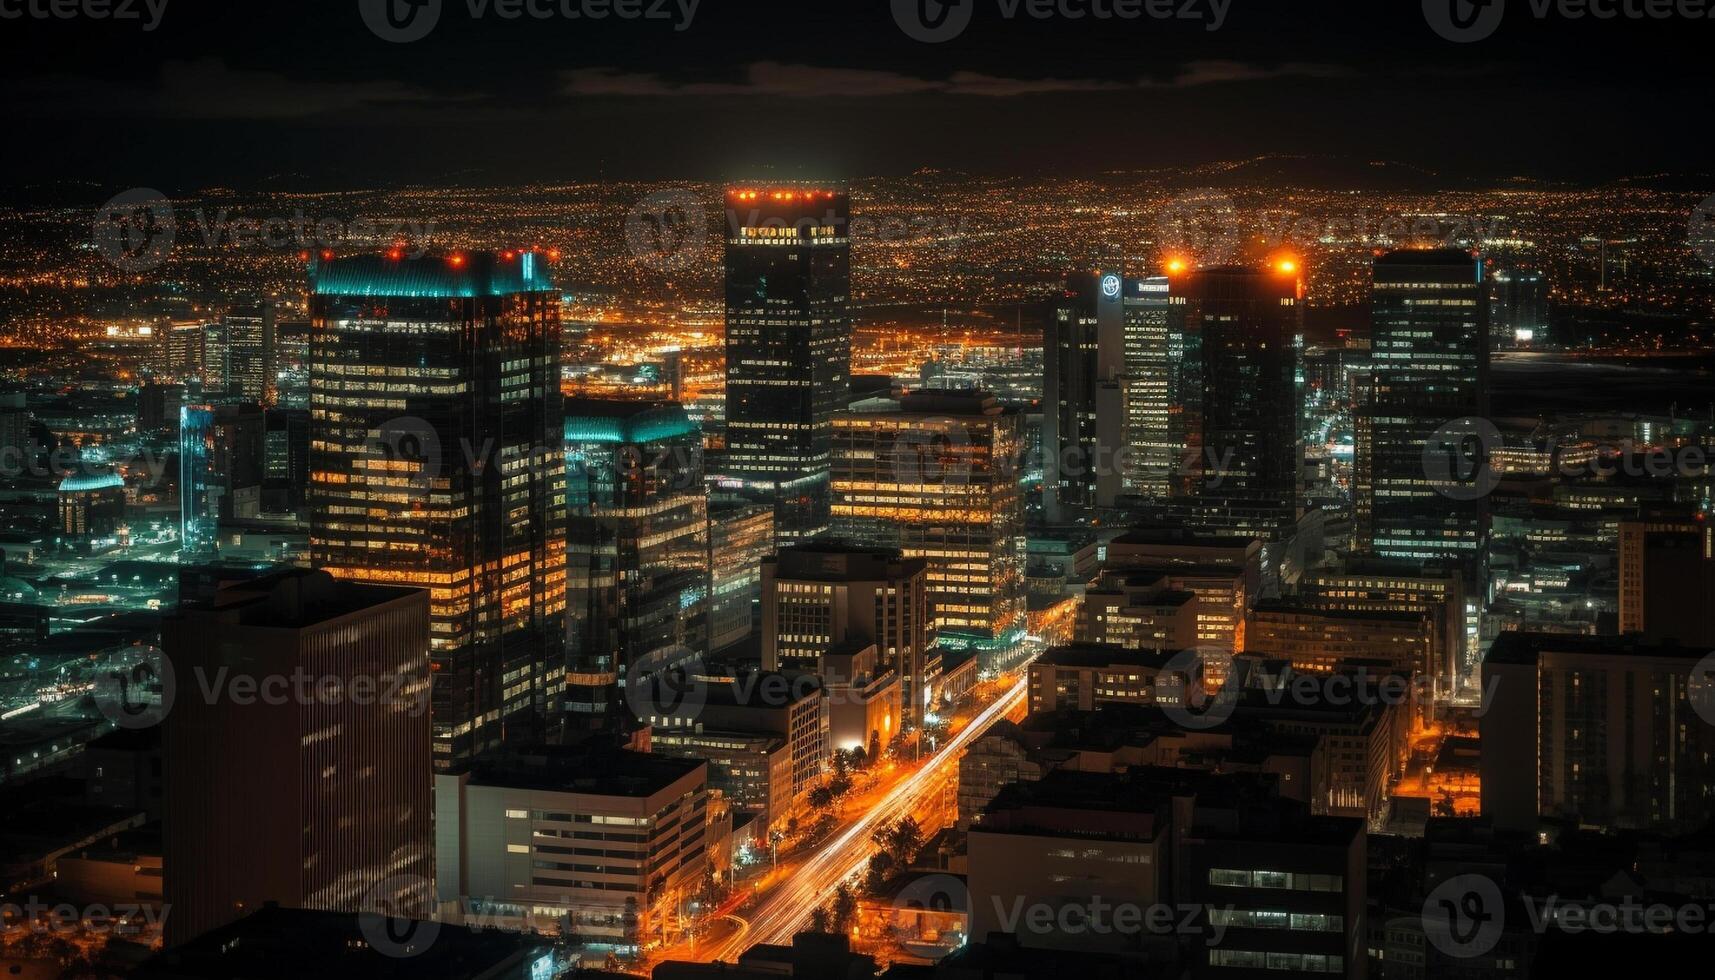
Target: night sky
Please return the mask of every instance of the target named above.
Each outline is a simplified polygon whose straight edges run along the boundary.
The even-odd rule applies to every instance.
[[[1537,20],[1530,0],[1512,0],[1497,34],[1478,43],[1452,44],[1430,29],[1420,0],[1233,0],[1220,30],[1209,31],[1209,0],[1195,0],[1199,20],[1003,19],[1003,0],[976,0],[970,26],[956,39],[932,46],[905,36],[886,0],[702,0],[687,30],[675,31],[680,0],[666,0],[672,20],[471,19],[467,0],[447,0],[432,33],[415,43],[387,43],[365,26],[357,0],[170,0],[155,31],[134,22],[2,19],[8,148],[0,157],[10,193],[23,199],[73,181],[177,191],[213,186],[319,189],[425,182],[479,184],[576,180],[890,175],[930,167],[998,174],[1087,174],[1285,153],[1406,162],[1434,172],[1427,181],[1450,185],[1515,176],[1587,182],[1658,173],[1705,174],[1714,20]],[[6,11],[51,0],[3,0]]]

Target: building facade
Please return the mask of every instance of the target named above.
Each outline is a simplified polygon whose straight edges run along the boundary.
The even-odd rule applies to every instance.
[[[569,932],[625,947],[661,939],[677,918],[677,904],[698,891],[709,874],[707,766],[702,761],[569,746],[539,746],[486,759],[469,771],[434,776],[436,885],[442,918],[457,924],[467,915],[479,922],[514,924],[514,928]]]
[[[433,817],[430,780],[430,603],[425,591],[336,581],[325,573],[295,570],[218,587],[206,600],[189,601],[162,622],[163,651],[179,682],[178,695],[162,721],[167,942],[176,945],[271,901],[287,907],[360,912],[367,897],[415,917],[427,917],[433,903],[424,886],[433,872]]]
[[[403,257],[395,253],[318,261],[311,269],[310,411],[310,548],[313,565],[354,581],[418,586],[431,590],[436,767],[448,770],[508,741],[536,739],[559,708],[565,681],[565,575],[564,426],[557,363],[560,346],[559,296],[543,254],[520,252]]]
[[[571,725],[596,724],[614,712],[631,669],[659,670],[707,653],[710,579],[707,501],[700,430],[677,404],[577,399],[567,401],[565,426],[567,529],[567,701]]]
[[[878,667],[898,673],[904,685],[907,719],[917,724],[933,698],[933,679],[939,672],[936,656],[929,648],[931,636],[927,595],[928,563],[922,558],[903,558],[898,551],[822,540],[787,549],[765,560],[762,566],[762,669],[806,671],[827,678],[827,656],[852,644],[874,644]]]
[[[835,534],[875,547],[898,548],[906,558],[923,558],[928,566],[927,588],[933,627],[942,646],[975,646],[989,662],[1001,660],[1022,641],[1026,616],[1025,547],[1023,501],[1016,466],[1022,450],[1019,414],[984,393],[930,390],[899,398],[862,401],[834,419],[833,518]]]
[[[726,471],[722,473],[748,498],[771,503],[776,509],[776,539],[782,545],[812,537],[828,529],[832,418],[847,402],[851,373],[850,260],[849,198],[844,190],[804,186],[730,189],[726,194],[725,301],[726,389],[725,414]]]
[[[1358,512],[1367,517],[1355,527],[1355,549],[1361,553],[1420,561],[1449,560],[1476,567],[1486,547],[1488,530],[1487,498],[1455,480],[1471,475],[1461,467],[1482,462],[1467,458],[1466,446],[1438,444],[1464,435],[1474,420],[1488,418],[1489,323],[1483,261],[1457,249],[1393,251],[1376,259],[1373,268],[1371,348],[1373,384],[1356,424],[1365,428],[1370,455],[1366,472],[1360,471],[1353,491],[1368,498]],[[1458,458],[1449,474],[1449,451]],[[1443,454],[1433,466],[1429,460],[1433,453]]]

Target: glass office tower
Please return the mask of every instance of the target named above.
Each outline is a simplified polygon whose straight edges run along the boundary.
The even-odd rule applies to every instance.
[[[571,398],[566,405],[565,438],[568,513],[567,568],[568,708],[572,727],[596,728],[621,719],[614,714],[629,671],[638,668],[652,672],[705,653],[708,645],[710,581],[707,496],[700,429],[678,404]]]
[[[218,500],[214,470],[215,444],[215,425],[213,408],[202,405],[181,406],[179,425],[179,481],[181,554],[187,559],[213,556],[217,550],[218,534]]]
[[[532,252],[406,257],[397,253],[324,260],[311,265],[310,408],[310,545],[313,564],[341,578],[431,590],[434,762],[441,771],[460,769],[477,753],[506,743],[538,738],[559,708],[564,681],[565,533],[563,405],[558,384],[559,300],[545,256]]]
[[[749,499],[772,502],[776,510],[776,540],[782,544],[812,537],[828,528],[831,419],[849,400],[851,349],[849,199],[845,191],[795,186],[729,190],[726,199],[726,393],[725,414],[726,482]]]
[[[1229,266],[1192,271],[1171,280],[1170,303],[1182,354],[1176,361],[1170,383],[1173,395],[1171,440],[1182,449],[1172,484],[1172,513],[1198,533],[1259,538],[1270,543],[1289,538],[1302,514],[1300,416],[1297,382],[1297,339],[1302,330],[1303,288],[1294,268],[1284,265],[1264,268]]]
[[[1470,565],[1483,554],[1487,539],[1488,511],[1481,495],[1438,490],[1424,464],[1426,447],[1450,421],[1487,418],[1489,358],[1488,293],[1481,260],[1460,249],[1398,250],[1377,258],[1373,267],[1371,348],[1373,387],[1357,423],[1365,429],[1369,450],[1368,465],[1361,469],[1355,492],[1366,497],[1357,529],[1358,550],[1379,556],[1423,561],[1451,560]]]
[[[1171,439],[1169,377],[1173,356],[1168,277],[1126,279],[1124,305],[1126,437],[1126,464],[1123,470],[1125,492],[1149,499],[1166,498],[1170,487],[1170,475],[1178,454]]]

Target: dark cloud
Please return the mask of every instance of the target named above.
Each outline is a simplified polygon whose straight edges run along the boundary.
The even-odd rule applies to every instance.
[[[655,73],[626,72],[610,67],[574,69],[562,73],[563,93],[578,97],[680,97],[873,98],[939,93],[958,96],[1007,97],[1064,93],[1132,91],[1155,88],[1181,89],[1218,84],[1252,82],[1290,77],[1335,78],[1353,74],[1341,66],[1295,62],[1273,67],[1230,61],[1193,61],[1166,79],[1104,80],[1085,78],[1015,78],[958,70],[944,79],[926,78],[903,72],[814,66],[766,61],[747,65],[742,82],[670,81]]]

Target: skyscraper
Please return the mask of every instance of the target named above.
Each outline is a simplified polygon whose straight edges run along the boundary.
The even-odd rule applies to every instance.
[[[753,610],[760,597],[760,570],[762,562],[773,550],[773,509],[763,504],[742,503],[711,505],[709,515],[709,534],[711,585],[709,645],[712,653],[742,641],[753,632]]]
[[[1169,379],[1176,343],[1172,323],[1168,277],[1149,277],[1124,281],[1124,362],[1126,455],[1122,478],[1125,492],[1149,499],[1163,499],[1169,494],[1171,470],[1178,455],[1171,436],[1171,403]]]
[[[1358,509],[1364,520],[1355,528],[1357,551],[1418,561],[1447,560],[1474,566],[1487,544],[1488,514],[1484,499],[1437,486],[1425,456],[1447,425],[1488,415],[1488,308],[1482,261],[1461,250],[1396,250],[1376,259],[1373,270],[1372,361],[1373,385],[1366,404],[1359,406],[1357,424],[1365,430],[1370,460],[1354,491],[1367,497],[1367,505]]]
[[[223,316],[220,328],[224,336],[226,389],[229,394],[243,400],[265,405],[272,405],[276,396],[275,354],[276,306],[271,300],[265,300],[253,306],[233,311]]]
[[[1174,475],[1172,511],[1180,522],[1198,533],[1263,538],[1266,552],[1291,535],[1302,512],[1300,414],[1296,377],[1298,335],[1302,332],[1303,286],[1293,265],[1284,262],[1268,268],[1227,266],[1198,270],[1172,279],[1170,296],[1175,324],[1183,349],[1171,378],[1173,443],[1183,447]],[[1264,570],[1279,566],[1279,556],[1264,554]]]
[[[656,670],[707,652],[710,583],[707,504],[700,429],[678,404],[576,399],[566,402],[568,706],[573,724],[617,720],[609,717],[630,669]]]
[[[829,513],[829,470],[832,415],[847,402],[851,367],[849,198],[845,191],[797,186],[729,190],[726,197],[726,472],[745,496],[775,504],[777,540],[784,544],[810,537],[827,529]]]
[[[288,907],[357,912],[368,897],[407,916],[426,917],[432,908],[433,826],[428,712],[430,616],[426,592],[336,581],[325,573],[295,570],[218,587],[206,602],[191,601],[161,623],[164,652],[178,681],[178,696],[163,721],[165,887],[168,941],[173,946],[273,901]]]
[[[457,769],[482,750],[539,735],[559,705],[564,685],[565,535],[563,408],[558,381],[559,299],[544,255],[529,251],[405,258],[396,253],[325,260],[312,265],[310,549],[314,566],[351,580],[431,589],[434,747],[437,769]]]
[[[187,556],[211,556],[216,550],[218,534],[218,495],[214,478],[215,434],[213,409],[203,405],[187,405],[180,408],[179,437],[179,483],[181,552]]]
[[[942,646],[973,646],[984,653],[983,667],[991,667],[1021,642],[1025,623],[1024,536],[1023,504],[1017,468],[1022,452],[1021,416],[985,393],[929,390],[894,399],[867,399],[834,419],[833,523],[837,535],[872,546],[898,549],[908,558],[923,558],[928,564],[928,595],[933,625]]]
[[[1540,271],[1525,269],[1495,269],[1490,277],[1491,320],[1490,339],[1492,349],[1525,346],[1546,339],[1549,323],[1549,286],[1546,278]]]
[[[1117,271],[1072,275],[1064,293],[1049,312],[1044,343],[1046,372],[1043,403],[1043,501],[1047,519],[1055,523],[1091,522],[1098,507],[1112,506],[1124,486],[1122,470],[1127,408],[1125,399],[1126,341],[1124,281]]]

